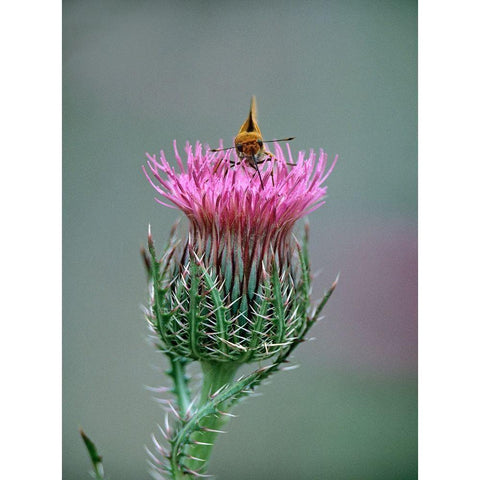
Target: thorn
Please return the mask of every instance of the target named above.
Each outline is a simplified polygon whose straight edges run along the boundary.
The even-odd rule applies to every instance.
[[[198,441],[193,441],[190,443],[194,444],[208,446],[212,446],[215,444],[211,443]]]
[[[263,396],[263,393],[259,392],[255,392],[254,389],[256,387],[254,387],[250,390],[245,390],[247,389],[241,390],[241,392],[240,393],[249,397],[249,398],[253,398]]]
[[[168,474],[169,472],[167,468],[164,464],[158,465],[153,464],[151,461],[147,460],[147,464],[153,469],[158,472]]]
[[[162,463],[157,458],[150,450],[145,444],[144,447],[144,448],[149,457],[150,457],[155,463],[160,464]]]
[[[194,406],[196,403],[198,399],[198,394],[197,394],[192,401],[191,401],[186,410],[185,415],[186,418],[190,417],[192,411]]]
[[[292,365],[284,367],[279,368],[280,371],[288,371],[297,369],[301,365],[297,364],[296,365]]]
[[[266,371],[271,367],[269,366],[263,366],[256,370],[256,374],[257,373],[259,374],[264,372]]]
[[[168,441],[170,441],[170,439],[169,435],[167,435],[160,425],[157,424],[157,426],[159,429],[163,437]]]
[[[170,435],[171,431],[169,423],[168,413],[166,413],[164,421],[165,426],[165,430],[168,435]]]
[[[186,468],[183,469],[184,472],[194,476],[196,477],[211,478],[214,476],[212,475],[206,474],[202,474],[197,471],[196,471]]]
[[[271,364],[266,366],[265,366],[258,369],[257,372],[259,373],[263,373],[265,371],[269,370],[274,367],[275,367],[276,364]]]
[[[164,469],[166,466],[166,464],[164,463],[155,456],[148,448],[149,447],[144,446],[145,449],[150,458],[156,463],[155,467]],[[150,463],[152,467],[154,465]]]
[[[151,437],[156,449],[158,450],[161,455],[167,458],[169,457],[169,455],[167,451],[158,441],[153,433],[152,432]]]
[[[225,390],[226,386],[224,385],[220,387],[217,391],[210,395],[211,400],[212,399],[219,395],[224,388]]]
[[[200,459],[202,458],[195,457],[191,455],[187,455],[184,457],[201,462],[206,462],[206,460],[204,459]]]
[[[169,404],[170,409],[173,414],[178,420],[182,420],[182,418],[179,413],[170,401],[168,401],[168,406]]]
[[[225,431],[218,430],[214,429],[211,429],[207,427],[202,426],[201,428],[200,426],[200,430],[208,432],[217,433],[228,433]]]
[[[221,415],[233,418],[237,418],[239,416],[228,412],[224,412],[219,410],[217,410],[217,413]]]
[[[152,247],[153,245],[153,240],[151,230],[151,224],[148,224],[148,243],[149,247]]]
[[[170,387],[164,387],[166,386],[158,387],[152,387],[144,385],[144,388],[149,391],[157,393],[163,393],[170,392],[172,391]]]

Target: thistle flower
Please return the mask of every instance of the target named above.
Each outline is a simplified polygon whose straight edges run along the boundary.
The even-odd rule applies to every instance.
[[[293,228],[297,220],[323,205],[327,190],[323,183],[332,170],[337,158],[327,170],[327,156],[321,149],[317,156],[312,149],[307,157],[303,151],[294,159],[288,145],[286,155],[279,145],[275,144],[275,160],[262,163],[258,172],[231,151],[212,152],[198,143],[194,147],[187,142],[185,150],[188,161],[183,162],[174,143],[178,171],[167,162],[163,150],[159,156],[147,154],[148,160],[144,172],[159,196],[156,200],[163,205],[180,209],[189,219],[188,238],[180,239],[174,234],[162,259],[157,262],[150,235],[149,242],[153,265],[151,305],[147,313],[149,324],[159,338],[161,348],[168,353],[192,360],[241,363],[262,360],[285,351],[304,332],[309,304],[309,268],[306,252],[293,235]]]

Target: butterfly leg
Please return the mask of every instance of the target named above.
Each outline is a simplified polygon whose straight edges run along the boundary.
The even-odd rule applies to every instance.
[[[256,162],[257,166],[258,164],[262,164],[267,161],[275,161],[276,159],[276,157],[272,154],[269,151],[268,153],[264,155],[262,159]],[[274,186],[275,185],[273,171],[273,167],[269,175],[271,178],[272,182],[272,186]]]

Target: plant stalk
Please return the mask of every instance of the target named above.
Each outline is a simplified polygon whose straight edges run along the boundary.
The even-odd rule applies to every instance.
[[[186,461],[187,465],[190,469],[205,472],[206,470],[213,446],[219,433],[209,430],[221,430],[228,421],[229,417],[220,413],[208,415],[202,420],[200,424],[205,430],[196,432],[192,435],[192,443],[188,449],[187,454],[203,461],[197,460],[190,458]],[[231,384],[240,365],[232,362],[212,362],[202,361],[201,365],[203,373],[203,384],[198,406],[201,407],[211,401],[211,396],[225,385]],[[229,413],[224,405],[220,404],[219,409],[221,413]]]

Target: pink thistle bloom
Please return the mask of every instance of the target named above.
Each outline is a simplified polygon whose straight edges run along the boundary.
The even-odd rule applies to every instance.
[[[327,156],[321,149],[318,158],[312,149],[307,159],[304,152],[299,152],[297,160],[293,159],[289,146],[287,145],[288,161],[279,145],[275,145],[276,161],[263,162],[265,166],[261,172],[263,179],[263,187],[259,176],[254,169],[238,159],[236,152],[231,160],[232,151],[222,152],[204,152],[201,144],[197,143],[194,149],[188,142],[185,149],[187,156],[186,168],[174,143],[175,154],[179,169],[178,173],[167,161],[162,150],[159,156],[147,154],[149,171],[144,167],[144,172],[152,185],[162,197],[184,212],[190,221],[193,231],[197,234],[215,237],[222,235],[239,235],[243,240],[263,238],[270,239],[289,234],[296,221],[324,204],[328,187],[322,185],[331,172],[337,160],[337,156],[327,172]],[[172,206],[157,198],[158,203],[171,207]],[[297,164],[289,168],[288,164]],[[157,180],[157,184],[153,181],[152,177]]]
[[[176,281],[182,282],[182,288],[174,288],[168,301],[168,308],[187,309],[188,299],[179,295],[192,284],[190,268],[191,259],[200,267],[203,274],[199,282],[206,281],[204,288],[211,291],[213,283],[227,312],[223,332],[216,331],[213,325],[200,327],[200,340],[193,352],[187,316],[177,318],[176,327],[169,332],[160,332],[166,349],[172,348],[183,356],[201,359],[203,354],[214,355],[217,360],[238,360],[239,356],[246,361],[255,360],[275,354],[299,334],[305,320],[306,304],[299,291],[304,289],[305,274],[300,271],[298,258],[301,250],[294,245],[292,232],[295,222],[324,204],[327,188],[323,184],[333,169],[337,159],[327,168],[327,155],[321,150],[317,155],[312,149],[307,157],[303,151],[294,159],[287,143],[287,156],[279,144],[275,144],[275,159],[264,161],[259,164],[259,172],[237,157],[234,151],[211,152],[198,143],[194,146],[186,144],[186,163],[181,159],[174,141],[177,169],[168,163],[162,150],[159,156],[147,154],[147,167],[143,167],[146,176],[159,195],[156,199],[160,204],[179,209],[189,218],[190,235],[175,264],[164,268],[171,268],[166,278],[170,286]],[[278,302],[271,305],[265,303],[276,287],[280,287]],[[205,300],[214,310],[220,307],[213,301]],[[253,328],[258,322],[262,323],[260,332]],[[273,318],[280,315],[283,326]],[[172,248],[168,263],[175,256]],[[211,337],[221,340],[214,345]],[[281,303],[285,311],[277,311]]]

